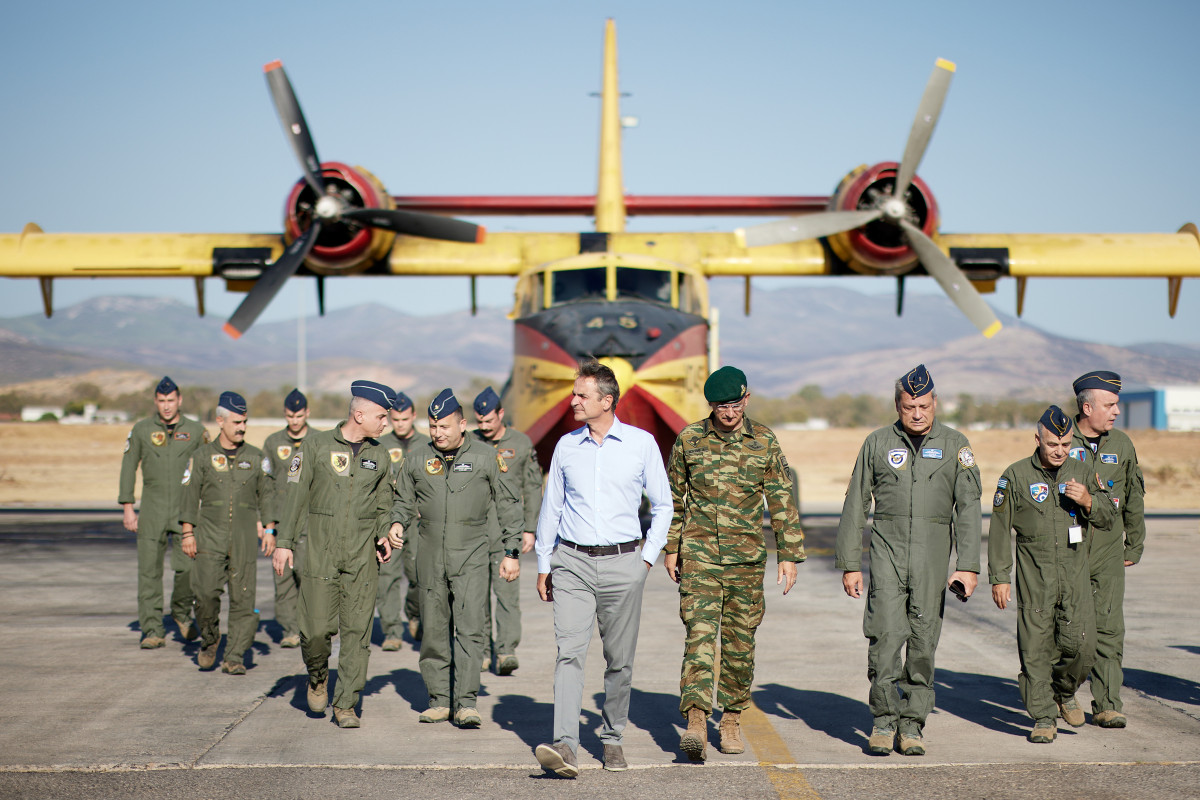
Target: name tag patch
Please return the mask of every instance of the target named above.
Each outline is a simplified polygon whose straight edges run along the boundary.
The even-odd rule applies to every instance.
[[[178,441],[190,441],[190,433],[186,432],[178,432],[174,434],[174,439]]]
[[[247,461],[241,461],[237,463],[237,469],[250,469],[252,466],[251,462]]]
[[[1102,453],[1098,455],[1101,463],[1116,465],[1120,462],[1117,454]]]
[[[473,464],[468,462],[463,462],[461,463],[455,463],[453,467],[452,466],[452,471],[457,472],[473,472]]]
[[[933,448],[924,448],[921,453],[923,458],[934,459],[943,459],[943,452],[941,449]]]
[[[374,471],[377,470],[377,462],[374,460],[364,458],[359,462],[362,468]]]

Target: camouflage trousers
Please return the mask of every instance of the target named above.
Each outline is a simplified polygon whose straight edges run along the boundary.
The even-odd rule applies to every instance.
[[[680,710],[683,715],[693,706],[712,713],[714,682],[719,706],[726,711],[743,711],[750,705],[750,689],[753,678],[755,634],[764,616],[764,595],[763,586],[765,563],[719,565],[696,561],[680,561],[680,615],[686,630],[680,685]],[[717,649],[718,635],[720,644],[719,674],[717,670]]]

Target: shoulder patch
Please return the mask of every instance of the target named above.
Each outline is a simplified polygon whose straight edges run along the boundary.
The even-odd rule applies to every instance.
[[[129,434],[126,439],[123,451],[123,453],[128,453],[130,449],[131,445],[131,434]]]
[[[957,456],[959,463],[964,467],[969,469],[975,465],[975,458],[973,452],[969,446],[960,449]]]
[[[1006,493],[998,488],[994,495],[993,502],[993,506],[998,508],[1003,505],[1006,499]]]
[[[997,485],[998,489],[1003,489],[1007,488],[1008,484],[1008,478],[1000,477]]]
[[[270,458],[266,456],[264,456],[261,462],[261,467],[264,474],[268,475],[272,475],[272,466]]]
[[[497,454],[497,458],[498,466],[501,472],[505,474],[508,470],[508,466],[503,453],[506,452],[513,452],[515,457],[515,452],[510,450],[507,451],[502,451]]]
[[[202,443],[209,443],[211,439],[208,431],[204,430],[202,433],[201,438]]]
[[[190,484],[191,476],[192,475],[193,459],[189,458],[188,462],[182,477],[182,485],[186,486]]]

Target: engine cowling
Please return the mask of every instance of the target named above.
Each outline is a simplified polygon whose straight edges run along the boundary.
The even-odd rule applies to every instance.
[[[397,234],[384,229],[365,226],[349,220],[339,220],[335,222],[324,222],[319,236],[304,263],[313,272],[323,275],[342,275],[362,272],[389,253]],[[392,197],[374,175],[361,166],[351,166],[338,162],[322,162],[321,172],[328,191],[336,192],[346,205],[353,208],[394,208]],[[289,245],[310,226],[318,196],[303,178],[293,186],[285,204],[284,238]]]
[[[877,220],[862,227],[828,237],[828,241],[835,254],[853,270],[865,275],[899,275],[909,272],[918,262],[918,256],[907,244],[899,226],[884,220]],[[882,162],[870,167],[862,166],[851,172],[842,180],[830,202],[830,210],[858,210],[875,208],[879,197],[890,196],[894,188],[899,164],[895,162]],[[932,237],[937,231],[939,219],[937,204],[928,186],[915,175],[904,201],[908,209],[908,220]]]

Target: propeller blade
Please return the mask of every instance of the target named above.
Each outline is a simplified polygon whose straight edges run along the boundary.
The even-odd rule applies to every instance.
[[[324,194],[324,182],[321,176],[320,162],[306,122],[289,80],[280,61],[276,60],[264,66],[267,81],[281,124],[301,166],[306,180],[320,198]]]
[[[967,277],[951,259],[921,230],[905,219],[898,222],[905,232],[908,241],[928,273],[935,278],[945,293],[967,317],[987,338],[992,338],[1003,326],[992,310],[983,299]]]
[[[275,263],[269,265],[258,279],[249,293],[224,326],[223,330],[234,339],[240,338],[254,322],[291,276],[295,273],[310,251],[320,232],[320,221],[314,221],[310,228],[292,243]]]
[[[486,229],[482,226],[457,219],[433,214],[389,209],[365,208],[367,209],[349,209],[341,213],[341,218],[402,234],[455,242],[480,243],[484,241]]]
[[[935,128],[956,67],[953,62],[938,58],[920,103],[905,149],[898,172],[893,197],[903,200],[913,177],[920,163]]]
[[[829,211],[765,223],[734,231],[747,248],[788,243],[825,237],[860,227],[880,217],[883,212],[877,209]]]

